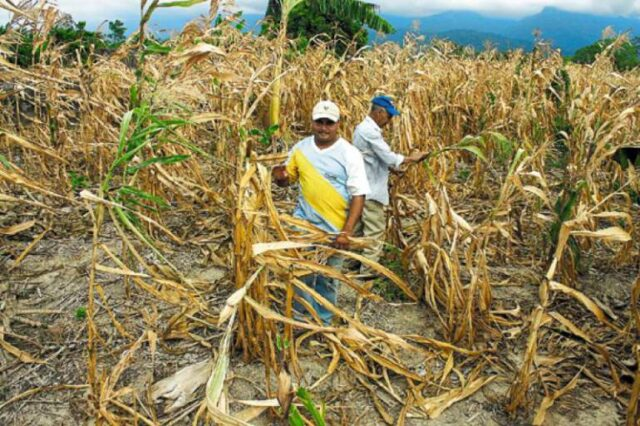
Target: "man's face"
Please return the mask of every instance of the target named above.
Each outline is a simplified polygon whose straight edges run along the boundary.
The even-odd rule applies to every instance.
[[[326,118],[320,118],[320,119],[312,121],[312,130],[315,137],[316,142],[321,144],[325,144],[335,142],[337,139],[338,127],[338,123]]]
[[[383,128],[391,121],[392,117],[385,109],[379,108],[374,111],[375,115],[376,115],[375,120],[379,127]]]

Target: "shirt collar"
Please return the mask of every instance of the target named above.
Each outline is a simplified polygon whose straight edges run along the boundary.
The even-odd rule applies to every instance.
[[[381,131],[381,129],[377,124],[371,117],[367,115],[365,118],[365,122],[369,125],[373,127],[375,129],[379,131]]]

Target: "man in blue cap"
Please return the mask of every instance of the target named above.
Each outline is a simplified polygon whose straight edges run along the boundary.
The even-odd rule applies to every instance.
[[[428,154],[424,152],[417,152],[407,156],[393,152],[383,138],[382,129],[389,124],[394,116],[400,115],[389,96],[378,96],[373,98],[370,113],[356,128],[353,135],[353,143],[361,152],[363,156],[367,178],[369,183],[370,191],[366,198],[361,220],[361,225],[364,236],[374,240],[375,244],[364,251],[363,255],[367,258],[377,262],[382,252],[386,225],[385,208],[389,203],[388,181],[390,169],[397,169],[400,165],[421,162]],[[360,271],[367,274],[371,272],[366,267]]]

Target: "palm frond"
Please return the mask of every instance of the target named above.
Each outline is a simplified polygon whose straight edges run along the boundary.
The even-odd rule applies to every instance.
[[[359,0],[313,0],[317,5],[322,13],[331,13],[340,16],[348,17],[357,21],[361,22],[373,30],[387,34],[393,33],[395,30],[392,25],[378,14],[378,8],[375,4]]]

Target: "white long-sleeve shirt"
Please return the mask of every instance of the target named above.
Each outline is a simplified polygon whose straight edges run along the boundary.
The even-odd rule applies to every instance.
[[[404,156],[393,152],[384,140],[381,129],[371,117],[367,116],[356,128],[353,135],[353,145],[359,149],[363,156],[367,178],[370,186],[370,191],[366,198],[368,200],[375,200],[385,205],[389,205],[388,181],[390,168],[397,168],[404,160]]]

